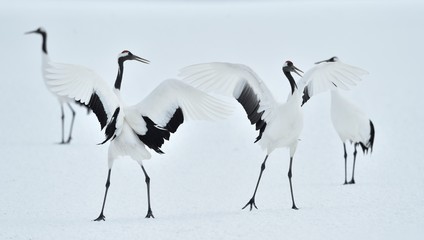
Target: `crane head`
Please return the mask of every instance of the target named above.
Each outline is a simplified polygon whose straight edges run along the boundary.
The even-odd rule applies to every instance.
[[[340,61],[338,57],[335,56],[329,59],[320,61],[315,63],[315,64],[319,64],[325,62],[339,62]]]
[[[149,60],[139,57],[133,54],[129,51],[127,50],[123,50],[118,56],[118,62],[123,62],[129,60],[134,60],[147,64],[151,63],[150,62]]]
[[[286,61],[283,66],[282,68],[283,72],[293,72],[300,76],[301,77],[303,76],[299,73],[303,73],[303,71],[299,69],[295,66],[294,65],[291,61]]]
[[[26,32],[25,34],[28,34],[35,33],[43,35],[47,33],[46,32],[44,28],[40,27],[39,28],[33,31]]]

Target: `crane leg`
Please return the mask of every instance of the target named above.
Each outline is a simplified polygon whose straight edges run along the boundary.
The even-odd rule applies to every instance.
[[[60,144],[64,144],[65,143],[64,138],[64,122],[65,116],[64,111],[63,104],[64,103],[60,102],[61,110],[61,127],[62,139],[60,143]]]
[[[294,197],[292,183],[292,165],[293,157],[290,157],[290,162],[288,174],[289,181],[291,194],[292,202],[292,209],[298,210],[297,206],[296,208]]]
[[[106,187],[105,192],[104,198],[101,211],[100,216],[99,214],[98,218],[97,218],[92,221],[101,221],[101,220],[105,221],[105,218],[104,213],[103,215],[106,200],[108,191],[110,185],[110,181],[111,169],[109,169],[108,174],[108,175],[105,187]]]
[[[353,161],[352,177],[351,182],[350,180],[349,184],[355,184],[354,176],[355,172],[356,159],[357,153],[357,148],[358,144],[355,144],[354,146]]]
[[[67,103],[68,106],[72,113],[72,118],[69,132],[69,136],[66,142],[64,143],[70,143],[71,139],[72,139],[72,134],[74,122],[75,116],[76,114],[74,110],[70,104],[71,103]]]
[[[265,166],[268,156],[267,154],[261,166],[261,169],[259,177],[257,181],[257,183],[252,197],[248,202],[242,209],[244,209],[248,206],[250,206],[250,212],[254,206],[257,210],[257,207],[255,203],[255,198],[258,187],[264,170],[265,170]]]
[[[145,176],[145,180],[147,187],[148,206],[147,216],[146,214],[145,218],[150,218],[150,217],[154,218],[154,216],[151,209],[150,192],[150,178],[147,173],[144,167],[141,164],[141,167]]]
[[[347,154],[346,147],[345,143],[343,143],[344,151],[344,158],[345,162],[344,160],[345,172],[345,179],[344,183],[345,185],[348,184],[347,179]]]

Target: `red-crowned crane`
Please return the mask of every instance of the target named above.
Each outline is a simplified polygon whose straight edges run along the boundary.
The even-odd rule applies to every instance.
[[[322,91],[330,89],[337,85],[343,88],[347,88],[355,83],[364,72],[363,70],[349,65],[338,62],[324,66],[319,64],[307,72],[297,83],[291,74],[293,72],[299,75],[301,71],[290,61],[286,61],[282,68],[284,74],[287,78],[290,84],[291,90],[286,102],[280,103],[275,100],[270,91],[265,84],[252,69],[245,65],[219,62],[208,63],[192,65],[182,69],[181,74],[187,82],[199,89],[208,92],[215,92],[234,97],[242,105],[246,112],[251,124],[255,124],[259,134],[255,141],[267,152],[260,169],[260,173],[252,197],[243,208],[250,207],[250,211],[253,207],[257,208],[255,198],[262,175],[269,155],[277,148],[281,148],[285,147],[289,148],[290,156],[288,175],[292,204],[292,209],[298,209],[295,203],[292,181],[292,165],[298,142],[303,126],[303,115],[301,107],[303,97],[303,90],[308,83],[312,82],[321,87],[316,91]]]
[[[60,144],[67,144],[71,142],[72,136],[73,126],[76,114],[70,103],[73,102],[72,99],[58,95],[50,89],[50,88],[47,84],[47,89],[56,97],[60,104],[61,110],[61,131],[62,135],[61,139]],[[47,51],[47,34],[45,30],[41,27],[33,31],[27,32],[25,34],[40,34],[42,37],[42,75],[46,84],[47,78],[46,80],[47,69],[51,68],[51,64],[52,65],[60,66],[63,70],[68,69],[72,71],[75,65],[66,64],[60,63],[55,63],[51,61]],[[64,104],[66,104],[72,113],[72,117],[70,125],[69,134],[68,138],[65,141],[65,119]]]
[[[200,120],[211,120],[221,118],[229,114],[231,110],[226,103],[180,81],[176,80],[165,80],[148,95],[145,99],[133,106],[128,106],[122,101],[120,93],[125,61],[134,60],[144,63],[150,63],[145,59],[141,58],[125,50],[118,57],[118,71],[113,90],[97,74],[84,68],[76,69],[71,72],[54,65],[46,71],[47,83],[50,89],[60,96],[71,98],[84,104],[94,111],[99,121],[102,129],[105,129],[106,138],[102,143],[110,142],[108,153],[108,170],[105,193],[100,214],[94,221],[105,220],[104,209],[109,188],[112,167],[115,160],[121,156],[129,156],[139,164],[144,174],[147,187],[148,208],[146,218],[154,217],[151,207],[150,194],[150,179],[141,161],[152,158],[146,146],[161,154],[161,147],[165,140],[169,140],[170,134],[175,132],[180,125],[188,118]]]
[[[374,143],[375,133],[375,129],[373,123],[366,114],[362,112],[359,108],[342,96],[342,95],[338,89],[334,87],[331,91],[331,118],[333,126],[341,140],[343,144],[344,154],[345,179],[344,184],[355,184],[355,178],[354,180],[357,151],[357,147],[360,146],[364,154],[367,154],[369,151],[372,152]],[[348,183],[347,178],[347,160],[346,143],[347,141],[351,142],[354,146],[353,158],[352,177]],[[314,94],[319,86],[315,86],[314,84],[311,84],[304,90],[305,96],[303,104]],[[319,65],[330,64],[341,61],[336,57],[331,57],[333,58],[315,63]]]

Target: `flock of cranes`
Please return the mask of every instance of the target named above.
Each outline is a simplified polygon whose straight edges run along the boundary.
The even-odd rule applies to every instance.
[[[125,50],[118,55],[118,71],[115,82],[112,88],[93,71],[81,66],[54,62],[50,60],[47,50],[47,34],[43,27],[26,33],[42,35],[42,75],[48,89],[59,101],[61,108],[62,138],[60,143],[65,144],[71,141],[75,112],[71,105],[72,101],[88,107],[96,116],[105,135],[105,139],[101,144],[109,142],[108,155],[108,170],[104,196],[101,211],[95,221],[105,220],[104,211],[108,192],[111,182],[111,174],[114,161],[121,156],[128,156],[139,164],[144,175],[147,189],[147,211],[146,218],[154,218],[150,198],[150,178],[143,164],[143,160],[150,159],[151,155],[147,147],[162,155],[161,148],[165,140],[169,140],[171,133],[175,133],[179,126],[187,120],[211,120],[222,119],[231,114],[232,108],[227,102],[218,98],[219,94],[233,97],[239,102],[246,112],[248,119],[258,132],[258,136],[255,141],[266,151],[266,155],[260,167],[260,173],[252,196],[243,208],[257,208],[255,200],[260,181],[266,167],[266,162],[270,154],[277,148],[289,148],[289,166],[288,175],[292,204],[292,209],[298,209],[295,202],[292,180],[293,174],[293,162],[303,125],[302,107],[313,96],[322,92],[331,91],[331,118],[333,125],[343,144],[345,167],[345,184],[355,184],[354,176],[357,150],[359,145],[365,154],[373,149],[375,130],[372,121],[356,106],[343,97],[338,89],[347,90],[356,85],[367,72],[359,68],[343,63],[336,57],[319,62],[311,69],[304,73],[289,60],[283,64],[282,70],[291,88],[285,103],[276,102],[271,92],[255,72],[247,66],[239,64],[219,62],[197,64],[183,68],[180,73],[182,80],[167,80],[162,82],[147,96],[137,104],[128,107],[121,99],[120,92],[124,71],[124,62],[134,60],[148,65],[149,61]],[[347,182],[347,159],[346,144],[349,140],[354,145],[352,179]],[[63,104],[68,106],[73,114],[68,138],[65,139],[64,114]],[[300,78],[297,82],[292,73],[299,74]]]

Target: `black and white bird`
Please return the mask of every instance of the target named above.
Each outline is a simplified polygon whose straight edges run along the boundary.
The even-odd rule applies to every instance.
[[[254,71],[245,65],[219,62],[199,64],[189,66],[181,70],[181,74],[185,80],[195,87],[207,92],[215,92],[234,97],[243,107],[252,125],[255,124],[259,134],[256,140],[261,147],[267,151],[265,158],[262,163],[260,172],[253,195],[243,209],[248,206],[257,208],[255,201],[256,193],[269,155],[277,148],[281,148],[285,147],[289,148],[290,156],[288,175],[292,204],[292,209],[298,209],[295,203],[292,181],[292,168],[293,158],[297,148],[298,142],[303,126],[303,115],[301,107],[304,88],[312,81],[316,82],[315,84],[321,87],[320,91],[328,90],[336,85],[346,88],[355,83],[357,77],[362,70],[342,63],[336,63],[326,66],[317,65],[306,73],[302,79],[296,82],[291,73],[295,73],[299,75],[303,72],[296,67],[291,61],[286,61],[282,68],[284,74],[288,79],[291,89],[290,93],[285,103],[280,103],[275,100],[272,94],[265,84],[257,75]]]
[[[47,89],[56,97],[60,104],[61,110],[61,131],[62,137],[60,143],[65,144],[70,143],[72,136],[73,127],[76,113],[72,107],[70,103],[75,101],[66,97],[60,96],[55,93],[50,88],[47,84]],[[63,71],[67,71],[72,72],[74,68],[82,68],[81,66],[77,66],[69,64],[57,63],[51,61],[47,49],[47,34],[45,30],[41,27],[33,31],[27,32],[25,34],[40,34],[42,37],[42,75],[45,83],[47,80],[48,69],[60,68],[62,72]],[[69,136],[65,141],[65,119],[64,104],[66,104],[72,113],[72,117],[69,130]]]
[[[180,125],[187,119],[206,120],[212,120],[222,118],[230,114],[231,110],[228,104],[178,80],[165,80],[148,95],[144,100],[133,106],[126,106],[121,97],[120,92],[124,68],[124,62],[128,60],[134,60],[144,63],[150,62],[125,50],[118,57],[118,71],[113,90],[109,88],[106,82],[93,72],[85,69],[74,69],[73,73],[65,69],[55,68],[51,71],[47,70],[47,83],[50,89],[58,95],[74,99],[88,106],[96,114],[101,126],[105,131],[106,138],[102,143],[110,141],[108,152],[108,171],[105,192],[101,211],[96,221],[105,220],[104,209],[110,182],[111,172],[114,161],[121,156],[128,156],[139,163],[144,174],[147,187],[148,209],[146,218],[154,217],[151,207],[150,196],[150,179],[141,161],[151,158],[151,154],[145,146],[161,154],[161,148],[165,140],[169,140],[170,134],[175,132]]]
[[[357,152],[357,147],[360,146],[364,154],[372,152],[374,143],[375,133],[375,129],[373,123],[366,114],[362,112],[359,108],[345,98],[336,87],[331,89],[331,118],[333,126],[341,140],[343,144],[345,165],[344,164],[345,176],[344,184],[352,184],[356,183],[354,178]],[[346,143],[347,141],[351,142],[354,147],[353,157],[352,178],[348,183],[347,178],[347,158]],[[320,87],[317,87],[312,84],[307,88],[305,88],[305,97],[303,101],[303,105],[312,95],[317,93],[313,91]],[[315,63],[319,65],[330,65],[341,61],[336,57],[331,57],[333,58]]]

